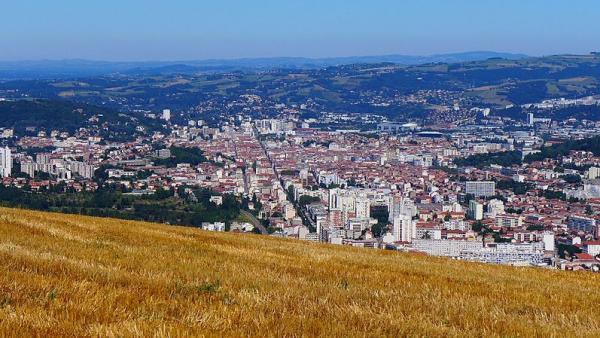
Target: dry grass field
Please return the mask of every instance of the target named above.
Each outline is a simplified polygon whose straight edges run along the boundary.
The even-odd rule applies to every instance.
[[[208,233],[195,229],[145,223],[8,209],[0,209],[0,336],[318,336],[563,336],[600,336],[600,276],[589,273],[575,273],[475,264],[394,252],[358,249],[249,235]]]

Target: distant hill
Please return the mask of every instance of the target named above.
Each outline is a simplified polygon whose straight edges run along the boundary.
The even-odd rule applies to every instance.
[[[475,61],[453,62],[432,62],[409,65],[390,62],[368,63],[355,63],[359,61],[382,61],[378,59],[352,59],[336,60],[342,65],[291,69],[286,63],[299,64],[300,60],[279,59],[277,68],[259,68],[274,65],[274,61],[255,59],[248,61],[237,60],[238,66],[206,61],[202,66],[190,64],[155,65],[151,64],[138,65],[108,76],[92,76],[75,79],[49,79],[0,81],[0,97],[13,98],[31,97],[53,99],[66,99],[127,111],[140,110],[159,111],[167,107],[175,111],[186,111],[210,101],[220,104],[237,100],[244,94],[258,95],[269,104],[303,105],[310,101],[313,110],[335,112],[374,113],[396,120],[420,119],[438,116],[441,100],[432,97],[427,103],[403,102],[396,104],[376,104],[380,100],[384,102],[395,102],[395,98],[410,95],[430,95],[439,90],[458,95],[471,106],[493,108],[492,115],[524,119],[527,113],[520,105],[558,98],[577,98],[600,95],[600,55],[561,55],[512,59],[496,57]],[[577,107],[535,112],[536,116],[562,120],[570,118],[600,120],[600,106]],[[204,112],[207,117],[240,113],[223,105]],[[491,55],[484,53],[469,53],[459,58],[478,58]],[[233,71],[243,66],[244,62],[251,63],[252,71]],[[387,61],[401,61],[393,56],[389,56]],[[458,56],[444,56],[449,60]],[[419,62],[432,61],[420,58]]]
[[[83,104],[76,105],[70,102],[64,101],[34,100],[20,100],[18,101],[8,101],[0,102],[0,123],[3,127],[16,128],[18,132],[24,131],[25,128],[30,127],[49,129],[60,129],[73,132],[84,125],[90,117],[97,113],[107,115],[106,111],[96,107],[91,108]]]
[[[119,62],[97,61],[75,59],[69,60],[50,60],[30,61],[0,62],[0,79],[30,79],[71,78],[107,75],[117,73],[132,75],[190,74],[208,72],[239,71],[247,71],[284,68],[289,69],[317,69],[330,66],[335,66],[359,63],[380,63],[385,62],[404,65],[413,65],[440,62],[462,62],[484,60],[491,58],[499,58],[515,60],[527,57],[526,55],[483,51],[461,53],[441,54],[426,56],[392,55],[319,58],[285,57],[259,58],[225,59],[194,60],[182,61]]]
[[[573,151],[582,151],[591,152],[596,156],[600,156],[600,136],[576,140],[568,140],[562,143],[552,145],[548,147],[541,147],[540,152],[527,155],[523,160],[521,150],[496,152],[472,155],[465,158],[456,159],[453,163],[459,166],[472,166],[480,168],[492,165],[499,165],[509,167],[516,165],[520,165],[524,162],[529,163],[537,161],[543,161],[547,159],[557,159],[562,156],[566,156]]]
[[[0,126],[6,128],[14,128],[16,135],[21,136],[37,132],[41,130],[48,131],[52,130],[65,131],[72,134],[80,128],[87,128],[98,131],[98,135],[110,139],[128,139],[137,135],[136,126],[143,126],[149,128],[147,118],[143,122],[134,116],[120,113],[108,108],[99,107],[83,103],[77,103],[64,100],[18,100],[14,101],[0,101]],[[101,128],[97,126],[106,126],[110,128]]]
[[[273,238],[267,236],[204,232],[198,229],[129,221],[0,208],[0,335],[5,336],[295,336],[545,336],[600,336],[597,306],[600,301],[600,278],[597,274],[565,272],[478,264],[381,250],[364,249]]]

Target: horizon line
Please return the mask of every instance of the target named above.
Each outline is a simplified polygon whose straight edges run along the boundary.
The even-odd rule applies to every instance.
[[[16,59],[4,60],[0,59],[0,62],[6,63],[29,62],[45,62],[84,61],[95,62],[122,63],[178,62],[219,61],[232,61],[270,59],[295,59],[322,60],[348,58],[388,57],[398,56],[407,57],[431,57],[457,55],[475,53],[488,53],[501,54],[520,55],[526,57],[541,57],[561,55],[586,55],[588,54],[569,53],[530,54],[521,52],[511,52],[488,50],[464,50],[466,51],[444,52],[424,54],[387,53],[383,54],[367,54],[359,55],[355,54],[334,56],[292,56],[288,55],[272,56],[258,56],[220,57],[198,58],[174,59],[121,59],[117,60],[89,58],[82,57],[66,58],[38,58]],[[590,54],[595,52],[587,52]]]

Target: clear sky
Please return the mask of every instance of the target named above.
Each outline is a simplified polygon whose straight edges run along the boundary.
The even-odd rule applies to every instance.
[[[310,57],[397,54],[420,55],[463,51],[488,50],[543,55],[561,53],[586,53],[600,50],[600,0],[594,0],[302,0],[3,0],[0,4],[0,60],[83,58],[101,60],[184,60],[195,59],[285,56],[306,56]]]

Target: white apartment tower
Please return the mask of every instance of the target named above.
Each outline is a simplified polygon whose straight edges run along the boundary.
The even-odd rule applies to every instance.
[[[330,189],[329,192],[329,209],[330,211],[335,210],[341,210],[342,206],[342,196],[340,196],[340,190],[336,188],[337,189]]]
[[[532,126],[535,124],[535,117],[533,113],[528,113],[527,116],[528,123],[531,127]]]
[[[5,146],[4,148],[0,148],[0,169],[2,173],[2,177],[8,177],[11,175],[12,167],[12,161],[11,152],[10,148],[9,148]]]
[[[393,225],[393,231],[394,241],[411,242],[413,238],[416,238],[416,224],[409,215],[402,214],[394,218]]]
[[[389,216],[388,221],[393,222],[395,218],[401,215],[407,215],[412,217],[417,215],[418,211],[413,201],[409,198],[403,198],[405,197],[399,199],[391,197],[388,203]]]
[[[359,218],[369,218],[370,216],[370,203],[369,199],[365,196],[358,196],[355,201],[356,217]]]
[[[472,199],[469,203],[469,210],[468,210],[470,218],[477,220],[482,220],[483,218],[483,205]]]
[[[544,250],[547,251],[554,251],[555,249],[555,241],[554,234],[551,232],[545,232],[543,235]]]
[[[170,121],[171,117],[171,113],[170,109],[164,109],[162,113],[162,119],[164,119],[166,121]]]

